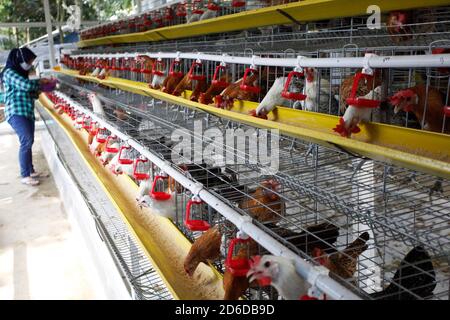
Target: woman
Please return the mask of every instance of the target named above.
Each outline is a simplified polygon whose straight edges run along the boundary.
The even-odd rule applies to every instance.
[[[38,97],[41,85],[47,84],[50,81],[46,79],[34,80],[29,80],[29,73],[36,56],[29,48],[14,49],[9,53],[6,65],[0,75],[5,93],[5,115],[6,119],[18,135],[20,143],[19,157],[20,169],[22,178],[21,182],[25,184],[34,186],[40,184],[38,179],[39,173],[35,172],[32,161],[32,147],[34,140],[35,117],[34,114],[34,100]]]

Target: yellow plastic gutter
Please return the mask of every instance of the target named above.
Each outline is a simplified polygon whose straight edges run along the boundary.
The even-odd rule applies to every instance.
[[[260,119],[248,115],[248,111],[256,108],[258,104],[253,102],[243,101],[236,101],[232,110],[225,110],[191,101],[182,97],[178,97],[155,90],[149,88],[147,84],[123,79],[110,77],[104,80],[89,76],[80,76],[76,71],[64,69],[57,72],[89,81],[130,92],[151,97],[191,108],[203,110],[214,115],[247,124],[255,127],[271,129],[278,129],[283,134],[329,147],[334,148],[338,147],[373,159],[446,178],[450,178],[450,139],[449,135],[376,123],[361,124],[361,132],[349,138],[343,138],[331,130],[337,125],[339,118],[334,116],[282,107],[277,107],[269,115],[269,120]],[[188,98],[189,92],[183,94]]]
[[[188,300],[222,299],[223,293],[222,276],[212,267],[201,264],[192,278],[186,275],[183,268],[183,261],[191,247],[191,243],[169,219],[154,215],[147,209],[139,209],[134,198],[137,191],[137,185],[127,176],[123,175],[116,177],[101,165],[99,161],[90,153],[87,144],[87,133],[83,130],[79,131],[73,128],[71,119],[66,115],[59,115],[53,108],[53,104],[45,95],[41,95],[39,99],[40,103],[50,115],[64,130],[85,162],[88,167],[120,214],[142,249],[147,256],[175,299]]]
[[[378,5],[382,12],[388,12],[393,10],[418,8],[448,5],[450,1],[440,0],[398,0],[394,1],[390,0],[360,0],[356,1],[342,0],[305,0],[283,5],[275,6],[242,12],[187,24],[184,24],[160,28],[143,32],[120,35],[115,35],[80,41],[77,45],[80,47],[87,47],[101,45],[167,40],[241,30],[272,25],[286,24],[290,24],[296,21],[301,23],[309,21],[316,21],[344,17],[367,15],[366,10],[371,5]]]

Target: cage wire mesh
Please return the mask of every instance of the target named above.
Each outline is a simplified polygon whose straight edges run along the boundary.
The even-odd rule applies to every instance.
[[[109,200],[106,196],[102,196],[103,192],[94,179],[87,171],[83,170],[83,166],[71,144],[61,128],[53,121],[49,114],[38,108],[41,117],[44,121],[53,140],[58,150],[58,155],[61,159],[63,164],[80,191],[92,215],[101,239],[107,243],[119,268],[126,279],[127,285],[130,288],[133,299],[144,300],[172,300],[173,296],[166,287],[165,284],[151,263],[139,247],[136,241],[119,214],[111,205]]]
[[[267,166],[252,159],[257,144],[245,143],[245,150],[227,147],[223,141],[207,141],[240,161],[231,164],[197,163],[187,166],[182,162],[171,165],[195,181],[203,183],[208,189],[240,213],[252,217],[256,224],[278,241],[314,264],[318,264],[323,253],[313,252],[314,243],[320,241],[329,252],[341,252],[356,269],[354,276],[346,277],[336,271],[331,273],[332,277],[365,299],[423,298],[449,300],[449,244],[450,184],[448,180],[386,164],[340,150],[331,149],[286,136],[272,134],[265,140],[270,151],[269,139],[279,138],[279,171],[267,175]],[[249,138],[256,139],[262,131],[239,123],[219,118],[204,112],[138,95],[85,82],[81,85],[71,77],[59,76],[63,83],[61,90],[87,108],[91,105],[79,91],[95,91],[103,103],[108,121],[130,135],[151,151],[170,161],[175,148],[169,137],[175,129],[180,129],[191,138],[192,150],[196,150],[194,142],[200,138],[195,126],[201,122],[203,129],[214,129],[224,133],[229,129],[248,130]],[[220,224],[223,235],[222,258],[213,265],[222,273],[228,244],[236,235],[236,228],[216,211],[206,205],[203,210],[207,213],[205,219],[212,225]],[[193,195],[179,186],[177,190],[175,225],[193,242],[201,233],[185,228],[186,203]],[[277,299],[276,290],[264,288],[250,288],[245,294],[248,299]],[[356,256],[346,249],[364,233],[368,233],[367,249]],[[324,224],[338,232],[338,236],[321,238],[313,229]],[[118,108],[127,116],[116,117]],[[257,252],[263,254],[268,251],[259,246]],[[152,178],[159,173],[156,167],[151,173]],[[413,252],[420,258],[411,261]],[[424,253],[417,255],[418,250]]]

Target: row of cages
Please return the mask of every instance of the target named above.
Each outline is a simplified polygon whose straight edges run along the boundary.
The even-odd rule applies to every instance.
[[[98,104],[102,105],[102,117],[109,123],[138,142],[160,158],[170,162],[172,167],[193,181],[198,182],[240,214],[251,217],[256,225],[284,245],[314,265],[322,265],[329,269],[331,277],[365,299],[449,299],[449,248],[450,181],[374,161],[288,137],[270,134],[261,140],[271,152],[273,138],[279,139],[279,170],[268,175],[264,169],[267,164],[251,161],[257,144],[248,142],[263,134],[259,130],[236,122],[225,120],[204,112],[83,81],[79,83],[71,77],[60,75],[61,92],[89,110],[95,96],[96,104],[91,110],[98,113]],[[245,276],[253,266],[251,258],[256,255],[264,255],[269,252],[250,238],[241,236],[236,227],[217,211],[182,186],[135,150],[103,128],[98,128],[83,112],[76,112],[56,94],[49,94],[56,108],[72,117],[75,126],[90,133],[90,149],[116,174],[127,174],[139,184],[138,203],[151,208],[153,213],[170,218],[183,234],[194,243],[185,263],[185,271],[191,276],[195,269],[188,260],[207,247],[218,247],[220,253],[210,258],[218,271],[224,274],[225,299],[236,299],[242,296],[248,299],[278,299],[278,291],[264,283],[250,283]],[[192,163],[189,155],[179,153],[175,142],[170,138],[176,128],[190,134],[195,159],[198,122],[205,129],[216,129],[225,134],[226,130],[250,130],[244,150],[227,146],[224,142],[214,142],[217,148],[244,160],[225,164],[204,160]]]
[[[253,66],[195,59],[168,59],[154,58],[138,53],[133,57],[97,57],[93,54],[73,57],[65,54],[60,62],[69,69],[78,70],[80,75],[92,75],[104,80],[108,76],[148,83],[149,87],[177,96],[182,95],[185,90],[191,90],[190,100],[223,108],[230,108],[236,100],[259,102],[255,115],[265,117],[277,106],[281,106],[339,116],[349,123],[353,109],[347,106],[356,106],[366,114],[360,116],[363,120],[450,134],[450,109],[449,104],[450,68],[393,68],[375,69],[372,75],[363,74],[361,70],[346,68],[297,68]],[[296,54],[289,52],[282,53],[262,54],[261,57],[276,58],[293,58]],[[339,131],[337,126],[337,132],[348,137],[352,134],[348,129]],[[374,52],[374,54],[384,55],[395,51],[395,50]],[[442,53],[438,48],[430,48],[429,53]],[[400,56],[412,51],[395,52]]]
[[[137,16],[130,17],[84,30],[80,34],[81,40],[85,40],[114,35],[142,32],[154,29],[205,20],[220,16],[232,14],[244,11],[293,2],[289,0],[264,0],[260,1],[256,0],[227,0],[223,1],[205,0],[191,0],[189,1],[182,1],[175,4],[168,4],[155,10],[151,10]]]
[[[194,44],[200,50],[229,50],[230,45],[240,50],[247,48],[268,50],[273,49],[283,50],[289,48],[293,48],[312,51],[316,49],[333,48],[346,45],[350,43],[362,47],[420,45],[427,44],[435,40],[448,39],[450,11],[448,6],[422,9],[393,11],[382,15],[382,23],[375,28],[367,24],[367,16],[346,17],[327,20],[306,22],[276,26],[268,26],[247,30],[195,37],[173,41],[167,41],[145,45],[158,47],[158,50],[181,50],[185,47],[192,48]],[[170,25],[168,21],[176,21],[168,12],[156,20],[158,24],[150,20],[151,14],[139,23],[135,17],[129,21],[116,22],[108,26],[97,27],[93,29],[87,29],[81,33],[81,40],[117,34],[123,34],[140,31],[144,31]],[[208,10],[197,19],[203,20],[213,17]],[[188,19],[183,17],[182,21],[174,24],[186,23]],[[115,44],[113,48],[121,45]],[[191,20],[197,16],[193,15]]]
[[[79,189],[90,209],[90,211],[95,217],[95,224],[102,239],[109,247],[116,263],[124,278],[127,278],[132,298],[138,300],[174,300],[173,296],[157,272],[152,263],[145,255],[140,248],[131,232],[128,228],[127,223],[118,216],[119,213],[114,213],[114,206],[105,199],[106,195],[101,196],[102,191],[100,186],[95,183],[94,177],[90,177],[90,172],[85,170],[84,163],[79,161],[76,150],[71,150],[72,142],[66,135],[64,129],[55,122],[52,116],[42,108],[39,105],[37,109],[42,120],[46,125],[48,133],[52,139],[58,151],[58,157],[64,165],[69,174]]]

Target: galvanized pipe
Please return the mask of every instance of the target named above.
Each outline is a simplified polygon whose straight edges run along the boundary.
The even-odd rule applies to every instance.
[[[92,54],[87,54],[73,55],[74,58],[81,57],[95,57],[108,59],[122,57],[134,58],[140,55],[146,55],[153,58],[169,58],[192,59],[249,65],[253,64],[259,66],[294,67],[338,68],[401,68],[450,67],[450,54],[398,56],[379,56],[371,54],[365,57],[322,58],[310,58],[299,56],[296,58],[262,58],[257,56],[249,57],[195,53],[187,53],[173,52],[169,53],[141,52],[137,53]]]

